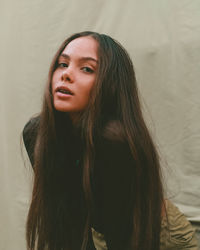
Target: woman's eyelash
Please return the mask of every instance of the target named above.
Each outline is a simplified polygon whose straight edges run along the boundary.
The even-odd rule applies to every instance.
[[[86,66],[84,67],[83,67],[80,69],[84,72],[88,73],[92,73],[95,71],[91,68]],[[68,63],[60,62],[59,64],[58,62],[58,67],[61,68],[63,68],[68,67]]]
[[[58,66],[61,67],[68,67],[68,64],[66,63],[58,63]]]
[[[85,72],[89,73],[93,73],[94,71],[92,68],[88,67],[84,67],[81,69]]]

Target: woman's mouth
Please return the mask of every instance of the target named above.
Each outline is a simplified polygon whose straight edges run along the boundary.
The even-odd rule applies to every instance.
[[[65,87],[57,87],[56,89],[56,93],[63,96],[68,96],[71,95],[69,96],[75,95],[73,93],[69,88]]]

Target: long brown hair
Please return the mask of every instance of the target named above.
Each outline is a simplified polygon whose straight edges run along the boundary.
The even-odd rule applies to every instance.
[[[132,221],[131,236],[127,245],[127,249],[133,249],[158,250],[160,241],[161,213],[163,202],[163,192],[160,174],[160,166],[157,152],[142,116],[135,75],[131,59],[125,50],[117,41],[106,35],[88,31],[75,34],[64,41],[54,57],[50,68],[39,125],[34,153],[34,168],[35,174],[31,205],[29,211],[27,223],[27,245],[30,250],[36,249],[40,250],[47,249],[51,250],[72,249],[86,249],[91,222],[91,213],[92,195],[91,180],[95,151],[94,142],[95,136],[100,135],[105,122],[111,120],[111,117],[118,121],[127,141],[134,163],[134,171],[131,200],[131,211],[129,216]],[[66,114],[60,113],[54,109],[51,88],[52,75],[57,65],[57,59],[69,42],[82,36],[92,36],[98,43],[98,70],[95,84],[92,90],[88,106],[80,117],[79,127],[83,141],[83,176],[76,177],[77,173],[70,164],[70,158],[65,163],[63,168],[62,158],[57,156],[66,153],[58,148],[64,135],[68,124],[63,121]],[[122,245],[119,249],[125,249]],[[66,192],[69,188],[71,192]]]

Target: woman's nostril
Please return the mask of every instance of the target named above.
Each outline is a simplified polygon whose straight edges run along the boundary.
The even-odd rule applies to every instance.
[[[61,76],[62,81],[71,81],[71,79],[69,75],[65,73],[64,72]]]

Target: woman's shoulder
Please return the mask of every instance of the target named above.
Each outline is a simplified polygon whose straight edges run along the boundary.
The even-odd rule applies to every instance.
[[[31,139],[36,136],[39,125],[40,120],[40,116],[38,116],[40,115],[36,116],[30,119],[25,125],[23,131],[23,138],[25,145],[28,144]]]
[[[195,231],[191,224],[186,218],[184,214],[180,212],[180,211],[171,201],[167,200],[165,202],[166,211],[166,215],[165,215],[162,220],[161,231],[161,250],[164,249],[162,250],[171,249],[169,250],[175,249],[173,250],[183,249],[198,250],[197,243],[197,241],[195,237]]]
[[[124,153],[127,158],[127,153],[129,153],[129,147],[127,139],[125,135],[125,132],[123,127],[120,121],[116,120],[110,120],[110,121],[106,123],[101,131],[100,135],[97,139],[97,148],[100,153],[101,151],[101,154],[105,153],[106,157],[109,153],[110,156],[114,155],[116,159],[119,155],[122,157]]]
[[[121,182],[123,175],[127,176],[127,174],[132,177],[134,169],[133,167],[134,161],[129,144],[124,131],[123,127],[119,121],[113,120],[106,124],[106,125],[102,131],[101,135],[96,142],[95,160],[97,169],[99,168],[101,172],[104,171],[104,178],[109,179],[113,174],[113,170],[115,173],[114,177],[116,181],[120,179]],[[122,166],[125,171],[121,172]],[[128,180],[127,182],[126,184],[128,184]]]
[[[107,140],[120,143],[120,142],[123,143],[126,141],[125,132],[121,123],[119,120],[110,120],[110,121],[106,123],[103,129],[102,134],[103,138]]]
[[[31,118],[25,125],[23,131],[23,138],[25,135],[25,137],[29,134],[38,129],[40,119],[40,115],[38,115],[36,116]]]
[[[23,133],[23,138],[24,144],[30,159],[30,160],[33,165],[33,156],[34,148],[36,141],[37,134],[39,126],[40,118],[40,116],[39,115],[30,119],[25,125],[23,129],[22,135]]]

